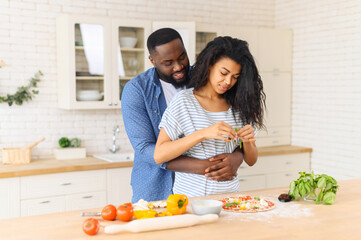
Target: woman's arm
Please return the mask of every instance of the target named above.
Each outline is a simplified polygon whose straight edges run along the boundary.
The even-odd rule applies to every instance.
[[[256,162],[258,157],[258,151],[255,143],[255,139],[253,138],[254,140],[245,141],[243,142],[244,152],[244,160],[249,166],[253,166]]]
[[[228,124],[222,121],[220,121],[215,124],[211,126],[197,131],[192,133],[187,136],[177,140],[172,141],[163,128],[161,128],[155,148],[154,154],[154,158],[157,164],[161,164],[169,161],[181,155],[202,141],[206,139],[219,139],[228,142],[232,141],[227,138],[223,137],[226,136],[233,140],[235,137],[235,132],[233,128]]]
[[[244,160],[249,166],[253,166],[256,162],[258,157],[258,151],[255,143],[256,139],[254,137],[254,132],[255,132],[254,128],[250,125],[246,125],[237,132],[237,136],[241,138],[243,142],[244,152]]]

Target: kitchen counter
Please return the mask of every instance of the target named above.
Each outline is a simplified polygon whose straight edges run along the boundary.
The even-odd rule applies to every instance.
[[[35,175],[66,172],[79,171],[93,170],[115,168],[130,167],[134,166],[132,161],[124,162],[110,162],[99,159],[94,157],[88,156],[87,158],[81,159],[60,160],[54,159],[39,159],[31,160],[30,164],[14,165],[10,165],[0,164],[0,178],[4,178]]]
[[[16,165],[10,165],[0,164],[0,178],[16,177],[34,175],[55,173],[66,172],[79,171],[92,170],[114,168],[129,167],[133,167],[133,161],[125,162],[109,162],[105,161],[89,156],[83,159],[62,160],[50,159],[44,159],[32,160],[30,164]],[[258,148],[259,156],[267,156],[287,154],[294,154],[301,153],[312,152],[312,149],[310,148],[295,146],[285,145],[287,146],[264,147]]]
[[[242,192],[242,195],[260,196],[275,202],[277,207],[271,211],[256,213],[237,213],[221,212],[219,220],[213,223],[184,228],[138,233],[119,233],[115,235],[105,235],[102,227],[96,236],[88,236],[82,231],[81,226],[85,218],[79,216],[81,211],[68,212],[3,220],[0,221],[0,239],[14,240],[23,239],[98,239],[202,239],[326,239],[361,239],[361,229],[359,225],[361,221],[361,179],[354,180],[340,181],[335,203],[331,205],[317,205],[313,202],[308,202],[301,200],[282,203],[277,200],[279,194],[287,192],[289,188],[282,188]],[[232,194],[213,195],[200,198],[215,199],[219,199],[226,196],[236,196],[237,192]],[[117,224],[123,224],[118,220],[114,222],[101,221],[102,225]],[[186,213],[192,213],[189,206]],[[90,209],[99,211],[102,209]],[[192,198],[191,201],[199,198]]]

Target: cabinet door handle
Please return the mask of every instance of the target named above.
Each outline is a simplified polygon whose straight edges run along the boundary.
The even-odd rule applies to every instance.
[[[89,196],[84,196],[81,198],[85,199],[88,199],[94,197],[91,195],[87,195]]]
[[[48,200],[47,201],[43,201],[38,204],[46,204],[51,202]]]
[[[118,102],[114,102],[114,105],[117,106],[118,104]]]
[[[288,176],[292,176],[292,174],[285,174],[285,176],[290,177]]]
[[[108,105],[111,106],[112,106],[112,102],[109,102]]]
[[[280,141],[276,140],[273,140],[272,143],[278,143]]]
[[[72,184],[69,182],[65,183],[60,184],[63,186],[67,186]]]
[[[288,161],[284,163],[287,165],[289,165],[293,163],[289,161]]]
[[[244,179],[239,179],[239,182],[243,182],[247,180]]]
[[[280,131],[277,130],[274,130],[273,129],[272,134],[276,134]]]

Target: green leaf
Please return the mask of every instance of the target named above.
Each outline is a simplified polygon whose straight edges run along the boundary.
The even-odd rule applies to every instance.
[[[327,205],[330,205],[334,203],[336,195],[334,194],[336,193],[331,192],[327,192],[323,197],[323,203]]]
[[[235,205],[239,205],[239,203],[235,202],[231,202],[233,203],[228,203],[224,206],[227,207],[234,206]]]
[[[317,187],[321,189],[321,188],[325,188],[326,186],[326,177],[323,177],[319,179],[317,183]]]
[[[323,191],[320,191],[316,199],[316,204],[320,204],[318,203],[322,202],[323,196]]]
[[[294,193],[296,185],[295,181],[293,181],[290,183],[290,187],[289,194],[292,196],[294,196]]]
[[[37,82],[41,81],[40,80],[40,77],[43,76],[42,71],[37,71],[39,72],[35,73],[34,77],[29,80],[29,84],[25,86],[21,86],[17,88],[17,92],[14,94],[8,94],[4,97],[0,96],[0,103],[7,102],[9,106],[12,106],[13,104],[14,103],[18,105],[22,105],[24,101],[28,102],[33,99],[31,98],[35,95],[39,93],[39,91],[33,90],[30,89],[33,87],[37,87]]]
[[[301,182],[298,187],[300,196],[304,196],[306,194],[306,190],[304,182]]]

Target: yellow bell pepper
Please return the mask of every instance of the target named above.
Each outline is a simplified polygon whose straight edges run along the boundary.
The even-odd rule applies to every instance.
[[[165,212],[160,212],[158,213],[158,217],[170,216],[174,215],[173,214],[167,211],[163,211]]]
[[[152,218],[156,217],[157,213],[157,211],[150,209],[152,210],[138,210],[134,211],[134,216],[137,220],[138,219]]]
[[[179,215],[185,213],[187,205],[188,205],[188,200],[187,196],[179,194],[173,194],[169,196],[167,200],[167,211],[171,213],[173,215]]]

